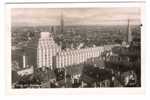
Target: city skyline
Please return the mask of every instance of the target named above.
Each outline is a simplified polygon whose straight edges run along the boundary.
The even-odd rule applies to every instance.
[[[25,88],[92,88],[115,87],[119,88],[124,87],[142,87],[141,80],[141,27],[143,23],[140,22],[141,14],[140,8],[126,7],[122,7],[114,8],[110,7],[108,8],[12,8],[11,15],[11,58],[11,83],[12,89]]]
[[[130,20],[131,24],[138,25],[136,24],[141,24],[140,19],[140,8],[130,7],[122,7],[118,8],[61,8],[63,9],[59,8],[15,8],[11,9],[11,20],[12,26],[29,26],[48,25],[60,25],[60,21],[61,13],[63,14],[63,17],[65,25],[127,25],[128,19]]]

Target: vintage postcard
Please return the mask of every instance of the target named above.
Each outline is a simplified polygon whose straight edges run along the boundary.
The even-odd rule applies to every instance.
[[[144,93],[144,68],[143,63],[142,34],[144,34],[144,10],[143,3],[134,3],[66,3],[22,4],[12,4],[10,3],[6,4],[6,30],[7,44],[6,42],[7,50],[7,65],[6,72],[7,76],[6,81],[7,85],[6,88],[8,93],[13,94],[44,93],[57,93],[61,94],[78,93],[76,94],[89,93],[103,94],[124,93],[133,94]]]

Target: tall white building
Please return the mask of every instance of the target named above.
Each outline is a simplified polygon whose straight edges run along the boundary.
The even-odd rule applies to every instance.
[[[88,59],[101,56],[102,52],[106,51],[107,50],[111,50],[112,46],[113,47],[117,45],[109,45],[97,47],[93,47],[81,49],[71,50],[65,51],[61,51],[61,48],[57,45],[53,39],[52,34],[48,32],[41,32],[39,42],[38,40],[37,53],[37,67],[39,68],[45,66],[51,68],[51,69],[56,68],[63,68],[65,67],[74,65],[86,62]]]
[[[48,32],[41,32],[40,34],[40,38],[38,42],[37,53],[37,66],[40,67],[47,66],[45,67],[50,67],[52,70],[53,61],[54,60],[52,60],[54,56],[55,56],[58,51],[59,53],[61,49],[60,48],[55,42],[53,39],[52,34]]]

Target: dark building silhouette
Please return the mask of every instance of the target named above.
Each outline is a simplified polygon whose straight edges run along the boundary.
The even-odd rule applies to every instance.
[[[128,20],[127,33],[128,34],[127,37],[127,42],[130,44],[132,41],[132,34],[130,24],[130,20],[128,18]]]
[[[60,33],[64,33],[64,23],[63,12],[61,12],[60,25]]]

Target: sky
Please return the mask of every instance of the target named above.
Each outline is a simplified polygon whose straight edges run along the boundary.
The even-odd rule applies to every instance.
[[[12,25],[26,26],[47,25],[60,25],[60,17],[63,13],[64,25],[123,25],[127,24],[128,19],[129,19],[131,24],[140,24],[140,8],[128,7],[113,8],[115,7],[111,8],[61,8],[63,9],[59,8],[12,8],[11,11],[11,21]]]

